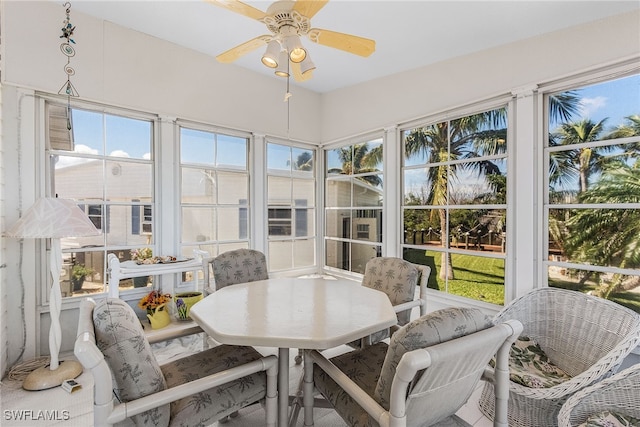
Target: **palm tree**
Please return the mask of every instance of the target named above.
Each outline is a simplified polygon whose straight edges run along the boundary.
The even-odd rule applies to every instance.
[[[350,175],[371,172],[380,172],[375,166],[379,164],[382,150],[382,145],[370,150],[369,144],[365,142],[351,146],[340,147],[337,151],[338,156],[341,162],[341,168],[333,168],[328,170],[328,173],[336,173]],[[362,176],[357,178],[374,186],[378,186],[382,184],[382,179],[376,174]]]
[[[622,268],[640,268],[640,212],[636,209],[581,209],[566,221],[566,231],[564,239],[564,246],[568,256],[573,260],[579,262],[587,262],[598,265],[616,265]],[[615,166],[605,169],[601,179],[588,190],[581,194],[579,198],[581,203],[640,203],[640,168],[631,167],[622,162],[617,162]],[[598,291],[605,298],[621,284],[625,276],[619,275],[609,284]]]
[[[471,170],[481,176],[487,176],[500,173],[498,166],[491,161],[483,160],[474,162],[449,164],[448,162],[463,159],[471,159],[505,152],[507,131],[506,126],[506,109],[503,108],[450,121],[443,122],[413,130],[405,137],[405,156],[409,158],[414,155],[419,154],[425,156],[427,164],[435,164],[428,169],[427,178],[428,192],[426,204],[434,206],[442,206],[448,204],[448,181],[455,178],[459,169]],[[454,279],[450,253],[442,252],[440,279]],[[448,240],[446,212],[443,208],[431,211],[439,216],[442,246],[447,248]]]

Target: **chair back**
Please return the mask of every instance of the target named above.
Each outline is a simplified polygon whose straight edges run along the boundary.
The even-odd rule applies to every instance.
[[[420,274],[420,272],[416,266],[407,261],[393,257],[376,257],[368,261],[366,265],[362,285],[371,288],[382,291],[387,294],[393,306],[414,300],[416,287]],[[405,325],[410,321],[411,309],[397,313],[399,325]]]
[[[230,285],[268,279],[268,269],[265,255],[261,252],[256,250],[243,248],[225,252],[212,259],[212,264],[216,290]]]
[[[494,326],[490,318],[477,309],[465,308],[448,308],[431,313],[416,320],[397,331],[392,337],[373,397],[395,417],[406,415],[407,425],[431,425],[452,415],[465,404],[476,388],[490,360],[501,350],[502,354],[500,363],[506,367],[509,348],[522,329],[518,321]],[[501,387],[508,388],[508,378],[504,376]],[[506,421],[506,401],[503,415]]]

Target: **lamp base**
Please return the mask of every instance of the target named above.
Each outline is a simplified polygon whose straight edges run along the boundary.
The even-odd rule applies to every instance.
[[[50,369],[49,365],[38,368],[30,373],[23,382],[23,389],[32,391],[43,390],[59,386],[66,380],[78,377],[83,371],[82,365],[76,361],[71,360],[67,361],[60,361],[58,368],[54,370]]]

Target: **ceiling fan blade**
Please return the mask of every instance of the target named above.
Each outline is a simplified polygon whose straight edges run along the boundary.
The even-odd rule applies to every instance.
[[[300,63],[296,63],[290,62],[291,71],[296,82],[303,82],[311,79],[313,75],[312,74],[313,70],[310,70],[303,74],[301,70],[301,65]]]
[[[224,8],[248,17],[259,21],[263,19],[266,15],[266,13],[254,7],[237,0],[205,0],[213,4]]]
[[[294,5],[293,9],[302,15],[310,19],[320,10],[325,6],[328,0],[297,0]]]
[[[234,61],[244,55],[258,48],[267,44],[272,38],[271,36],[267,35],[262,35],[239,45],[215,57],[220,63],[229,63]]]
[[[313,28],[307,32],[308,38],[313,42],[330,47],[338,49],[365,57],[367,57],[375,51],[375,41],[370,39],[360,37],[348,34],[322,29]]]

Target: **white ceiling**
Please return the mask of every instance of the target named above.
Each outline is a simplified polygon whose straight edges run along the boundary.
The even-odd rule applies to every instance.
[[[316,92],[322,93],[500,45],[596,20],[640,8],[640,1],[597,1],[591,0],[545,1],[447,1],[425,0],[420,1],[376,0],[332,0],[311,19],[311,26],[370,38],[376,40],[376,50],[368,59],[313,43],[306,38],[301,39],[317,67],[312,79],[299,85]],[[252,38],[269,33],[264,24],[201,0],[157,0],[153,1],[76,0],[72,3],[72,24],[74,11],[85,13],[207,54],[213,57]],[[260,63],[263,47],[244,56],[228,67],[239,66],[281,79]],[[266,12],[271,1],[244,1],[254,7]]]

